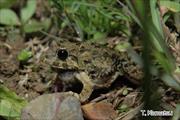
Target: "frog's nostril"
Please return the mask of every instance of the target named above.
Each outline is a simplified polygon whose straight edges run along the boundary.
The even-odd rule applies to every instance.
[[[57,57],[61,60],[66,60],[68,56],[68,51],[67,50],[63,48],[64,49],[61,49],[57,50]]]

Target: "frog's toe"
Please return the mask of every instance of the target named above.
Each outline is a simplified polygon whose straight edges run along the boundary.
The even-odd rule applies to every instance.
[[[74,92],[70,91],[66,93],[77,98],[77,99],[81,99],[80,98],[79,94],[78,94]]]

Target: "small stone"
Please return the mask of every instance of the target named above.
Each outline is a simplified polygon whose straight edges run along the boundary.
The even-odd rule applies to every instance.
[[[46,94],[40,96],[33,100],[24,108],[23,109],[21,113],[21,120],[84,120],[83,115],[81,110],[81,106],[79,100],[71,93],[73,92],[66,92],[62,93]]]
[[[83,106],[82,107],[83,112],[85,117],[89,120],[113,120],[117,117],[117,113],[116,112],[113,108],[113,105],[110,103],[102,102],[98,102],[100,103],[90,103]]]

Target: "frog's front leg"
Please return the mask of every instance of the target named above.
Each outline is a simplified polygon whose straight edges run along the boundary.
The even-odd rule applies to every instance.
[[[81,73],[76,74],[76,76],[75,76],[78,80],[82,82],[83,86],[83,88],[79,96],[80,98],[80,100],[81,102],[85,102],[87,99],[88,101],[88,99],[92,93],[94,88],[94,83],[93,85],[92,81],[88,75],[84,72],[79,72]]]

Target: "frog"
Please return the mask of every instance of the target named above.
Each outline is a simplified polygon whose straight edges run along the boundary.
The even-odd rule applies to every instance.
[[[51,60],[50,64],[49,65],[51,66],[52,70],[56,72],[56,80],[54,81],[60,81],[64,83],[66,85],[72,85],[77,81],[81,82],[83,86],[82,90],[79,95],[80,101],[83,102],[87,101],[95,89],[107,88],[111,86],[111,85],[120,75],[124,75],[128,78],[136,81],[142,79],[143,76],[142,69],[136,64],[128,57],[127,53],[121,53],[114,50],[104,45],[97,44],[88,42],[77,42],[63,41],[65,42],[60,42],[57,46],[55,55]],[[133,68],[138,68],[136,69]]]

